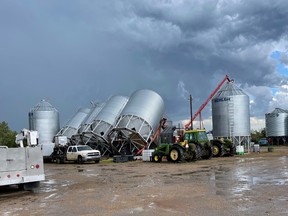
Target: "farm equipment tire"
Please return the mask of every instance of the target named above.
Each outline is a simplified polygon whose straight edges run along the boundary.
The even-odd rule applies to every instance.
[[[81,156],[78,156],[77,162],[79,163],[77,164],[82,164],[83,162],[83,160]]]
[[[160,163],[162,160],[162,156],[157,153],[155,154],[153,154],[152,157],[152,161],[155,162]]]
[[[202,154],[202,150],[201,146],[196,144],[195,153],[195,157],[196,155],[195,160],[197,160],[201,159]]]
[[[205,160],[210,159],[211,159],[211,158],[213,155],[213,150],[212,146],[206,146],[204,150],[202,151],[204,154],[202,157],[202,159],[207,159]]]
[[[236,153],[236,147],[231,147],[230,150],[230,156],[234,156]]]
[[[213,145],[213,156],[215,157],[219,157],[223,156],[224,152],[223,148],[223,144],[222,144],[218,142],[214,142]]]
[[[181,161],[183,158],[183,149],[179,146],[174,146],[170,149],[169,154],[168,158],[169,156],[171,160],[171,162],[173,162],[175,163]]]

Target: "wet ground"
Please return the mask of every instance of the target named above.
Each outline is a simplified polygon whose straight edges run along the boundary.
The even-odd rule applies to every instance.
[[[102,161],[98,164],[91,163],[85,164],[45,164],[46,180],[42,182],[39,190],[34,192],[20,191],[15,187],[0,188],[0,214],[6,216],[27,215],[81,215],[85,216],[94,215],[175,215],[213,216],[218,215],[224,216],[263,215],[288,215],[288,147],[276,147],[274,152],[268,152],[267,148],[261,148],[261,153],[251,153],[232,157],[216,158],[189,163],[172,164],[167,162],[157,163],[137,161],[122,163],[117,163]]]

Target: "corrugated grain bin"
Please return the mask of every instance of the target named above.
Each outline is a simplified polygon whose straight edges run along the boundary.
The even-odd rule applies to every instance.
[[[40,144],[44,143],[48,143],[53,141],[53,137],[56,135],[60,128],[59,117],[59,113],[50,103],[43,99],[29,111],[29,129],[32,130],[37,130],[39,133],[39,142]]]
[[[266,133],[266,136],[269,137],[284,137],[288,136],[288,111],[280,108],[277,108],[270,113],[265,114]]]
[[[93,132],[97,135],[105,139],[107,139],[107,135],[113,127],[115,124],[121,112],[127,103],[129,99],[128,97],[122,96],[113,96],[108,99],[108,100],[103,107],[96,117],[91,126]]]
[[[212,110],[213,132],[213,136],[218,137],[245,136],[250,136],[250,112],[249,97],[239,88],[232,82],[229,82],[220,89],[212,100]]]
[[[52,154],[54,146],[53,139],[55,135],[56,135],[60,128],[59,113],[50,103],[43,99],[43,100],[33,107],[30,111],[28,115],[29,117],[29,129],[31,130],[35,130],[39,132],[39,138],[38,142],[41,146],[42,148],[43,158],[48,157]]]
[[[81,124],[84,120],[90,111],[90,108],[80,108],[73,116],[57,134],[57,136],[67,136],[68,140],[69,139],[74,135],[78,133],[77,132]]]
[[[164,113],[164,102],[160,95],[153,91],[148,89],[139,90],[134,92],[131,96],[127,104],[123,110],[115,127],[116,128],[126,128],[130,130],[134,131],[138,133],[145,139],[151,138],[156,131],[159,125]],[[124,131],[123,131],[123,133],[129,133]]]

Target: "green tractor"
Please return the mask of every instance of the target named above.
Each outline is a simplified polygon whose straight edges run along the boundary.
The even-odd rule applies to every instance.
[[[199,159],[210,159],[213,155],[212,145],[210,143],[207,136],[206,131],[201,129],[195,130],[189,130],[185,131],[182,142],[176,143],[163,143],[157,146],[154,151],[152,155],[152,162],[162,162],[162,157],[166,157],[167,160],[171,162],[190,161],[195,161]]]
[[[213,149],[213,157],[231,156],[235,155],[236,151],[236,147],[233,145],[232,141],[231,141],[227,139],[218,139],[216,140],[212,140],[210,141]]]

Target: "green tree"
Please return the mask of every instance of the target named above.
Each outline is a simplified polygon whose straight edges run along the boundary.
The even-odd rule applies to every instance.
[[[18,145],[15,142],[15,140],[17,132],[10,130],[9,126],[7,125],[9,124],[4,121],[0,123],[0,145],[2,145],[10,147],[15,147]]]
[[[258,141],[262,138],[266,137],[266,129],[264,128],[259,131],[257,131],[255,130],[251,131],[251,141],[257,143],[258,143]]]

